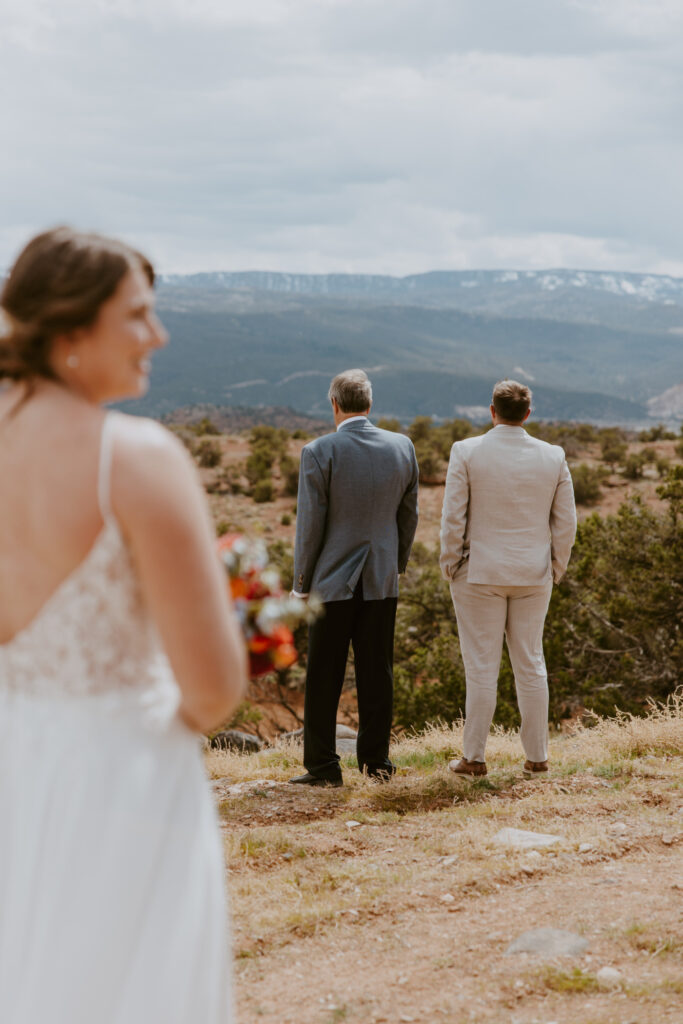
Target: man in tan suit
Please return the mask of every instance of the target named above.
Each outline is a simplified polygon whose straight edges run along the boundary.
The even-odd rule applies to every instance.
[[[543,628],[553,584],[565,574],[576,532],[576,515],[572,483],[563,449],[531,437],[522,426],[530,414],[531,390],[524,385],[507,379],[495,385],[491,408],[493,429],[483,435],[454,443],[450,456],[441,523],[441,570],[451,589],[466,677],[466,714],[463,758],[448,765],[457,775],[476,776],[486,775],[485,748],[496,705],[497,683],[504,635],[507,643],[514,674],[521,719],[520,737],[527,760],[523,769],[528,776],[547,773],[548,688],[542,641]]]

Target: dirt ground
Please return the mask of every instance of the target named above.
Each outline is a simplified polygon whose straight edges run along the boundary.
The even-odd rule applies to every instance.
[[[658,720],[626,720],[551,738],[552,778],[542,783],[522,777],[518,737],[500,731],[489,739],[489,777],[472,783],[459,781],[447,768],[449,758],[460,750],[461,726],[399,740],[391,750],[400,774],[385,786],[359,777],[353,757],[343,758],[345,787],[299,791],[285,780],[300,772],[300,749],[292,741],[256,755],[207,754],[220,810],[233,909],[236,982],[240,1024],[375,1024],[414,1021],[459,1024],[679,1024],[683,1019],[683,714],[679,701],[674,717]],[[549,958],[528,954],[505,955],[508,945],[524,931],[544,927],[562,928],[581,935],[589,944],[585,955]],[[556,835],[558,844],[540,851],[509,849],[496,841],[500,829],[509,827]],[[596,977],[604,966],[621,972],[612,988]]]
[[[659,935],[682,934],[683,862],[679,849],[653,843],[651,849],[641,848],[609,862],[563,864],[557,876],[535,881],[532,875],[490,894],[473,894],[451,905],[441,902],[448,889],[448,869],[442,869],[439,881],[429,879],[413,898],[379,915],[359,920],[346,914],[327,935],[295,939],[269,956],[266,962],[242,960],[237,970],[241,1021],[286,1024],[330,1024],[340,1020],[365,1024],[406,1021],[434,1022],[530,1022],[678,1024],[683,1020],[682,959],[653,955],[654,950],[636,948],[625,936],[643,920]],[[543,927],[562,928],[577,932],[589,940],[589,951],[583,957],[543,959],[531,954],[504,955],[509,942],[524,930]],[[571,980],[576,969],[589,978],[606,965],[620,969],[629,989],[581,991],[581,979]],[[556,991],[546,983],[562,985],[564,978],[554,978],[553,971],[567,975],[568,991]]]

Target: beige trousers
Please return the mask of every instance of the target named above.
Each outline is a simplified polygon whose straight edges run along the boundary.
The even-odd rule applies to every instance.
[[[467,564],[461,567],[450,586],[456,614],[461,649],[466,675],[466,718],[464,730],[464,757],[473,761],[484,761],[486,744],[496,707],[498,679],[504,635],[506,639],[515,680],[517,699],[521,717],[520,737],[527,759],[537,762],[547,761],[548,721],[548,686],[542,641],[544,624],[552,589],[552,581],[536,586],[505,586],[467,583]]]

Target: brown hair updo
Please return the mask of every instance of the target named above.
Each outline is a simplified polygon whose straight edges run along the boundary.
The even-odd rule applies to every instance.
[[[30,382],[40,377],[55,380],[57,376],[50,363],[51,344],[56,336],[93,324],[101,307],[115,292],[121,281],[133,267],[141,268],[152,285],[154,281],[154,270],[146,258],[122,242],[92,233],[79,232],[67,227],[58,227],[35,236],[21,252],[5,281],[0,298],[0,309],[3,322],[0,326],[0,379]]]

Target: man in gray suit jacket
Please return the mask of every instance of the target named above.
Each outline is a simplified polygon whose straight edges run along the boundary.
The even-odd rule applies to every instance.
[[[571,478],[562,448],[531,437],[522,425],[529,415],[531,399],[529,387],[507,379],[495,385],[491,410],[494,427],[486,434],[454,443],[451,451],[443,507],[441,531],[441,569],[451,589],[466,677],[466,718],[464,732],[464,758],[449,765],[457,775],[486,775],[485,748],[496,705],[496,691],[504,634],[513,668],[521,717],[520,737],[527,757],[523,770],[528,776],[547,777],[548,684],[542,644],[544,622],[554,581],[558,583],[566,570],[576,531],[576,515]]]
[[[290,782],[311,785],[341,785],[341,769],[336,749],[336,718],[350,642],[353,646],[359,717],[357,752],[359,769],[376,778],[387,778],[396,770],[388,757],[393,701],[393,645],[399,574],[405,571],[417,524],[418,466],[412,442],[406,436],[376,428],[368,420],[372,399],[371,383],[362,370],[348,370],[333,379],[329,392],[337,432],[319,437],[304,447],[301,455],[294,564],[294,593],[305,598],[312,590],[322,599],[324,614],[310,626],[304,714],[304,764],[308,772]]]

